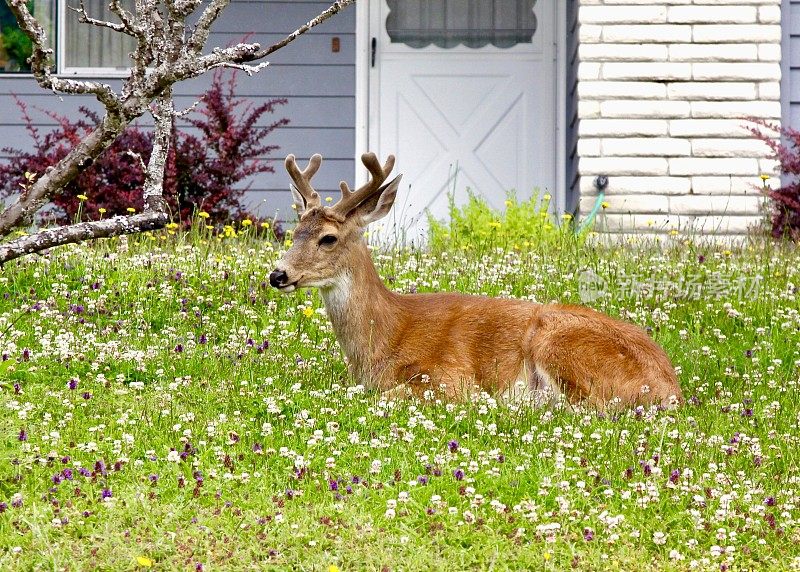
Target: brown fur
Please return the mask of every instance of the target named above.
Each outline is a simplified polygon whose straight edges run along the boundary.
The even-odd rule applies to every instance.
[[[362,236],[365,218],[381,207],[377,199],[368,201],[344,216],[325,207],[308,204],[294,233],[294,243],[277,267],[294,287],[315,286],[320,288],[337,338],[347,358],[352,374],[363,384],[395,395],[411,393],[422,398],[428,391],[454,401],[478,389],[495,394],[505,393],[522,377],[533,391],[550,379],[571,403],[584,402],[603,408],[612,399],[621,404],[672,404],[681,401],[681,393],[672,364],[662,349],[641,329],[585,307],[556,304],[543,305],[519,300],[473,296],[451,293],[402,295],[389,291],[380,280]],[[337,236],[335,245],[323,245],[318,241],[325,235]],[[396,191],[396,181],[393,189],[377,188],[377,194]]]

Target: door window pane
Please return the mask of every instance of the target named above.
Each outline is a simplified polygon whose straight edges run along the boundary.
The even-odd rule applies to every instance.
[[[0,73],[13,73],[30,72],[30,67],[26,60],[31,55],[32,45],[27,36],[20,30],[15,17],[4,1],[0,1]],[[53,33],[54,11],[54,3],[50,0],[36,0],[28,3],[29,8],[42,26],[47,34],[51,46],[55,46],[55,38]]]
[[[125,69],[130,67],[130,53],[136,49],[136,40],[126,34],[106,28],[80,23],[78,13],[67,9],[64,14],[65,52],[62,65],[67,68],[102,68]],[[83,0],[88,14],[93,18],[118,23],[119,19],[108,7],[108,0]],[[135,13],[134,0],[122,0],[121,5],[130,11]]]
[[[531,43],[537,24],[533,9],[536,0],[387,0],[390,11],[386,21],[386,30],[393,43],[403,43],[414,48],[421,48],[432,44],[444,48],[451,48],[461,44],[473,48],[491,45],[503,48],[511,47],[519,43]]]

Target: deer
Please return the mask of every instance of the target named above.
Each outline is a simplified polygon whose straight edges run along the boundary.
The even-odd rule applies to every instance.
[[[318,288],[339,346],[346,357],[350,375],[367,389],[377,389],[389,398],[440,399],[459,402],[481,392],[502,396],[525,395],[537,403],[556,403],[562,400],[603,409],[610,406],[675,406],[683,401],[675,370],[664,350],[639,327],[583,306],[453,293],[396,293],[387,288],[375,268],[365,236],[368,225],[386,216],[394,204],[402,174],[387,182],[396,160],[391,154],[382,166],[374,153],[364,153],[360,159],[370,175],[368,182],[353,192],[345,181],[340,182],[341,199],[331,206],[324,205],[310,182],[321,166],[322,156],[315,153],[302,171],[291,153],[284,162],[292,182],[290,188],[299,219],[293,232],[292,243],[269,276],[270,285],[285,294],[300,288]]]

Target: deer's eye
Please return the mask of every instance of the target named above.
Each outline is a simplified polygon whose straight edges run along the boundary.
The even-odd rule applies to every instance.
[[[335,244],[338,240],[336,236],[332,235],[324,235],[319,241],[319,245],[325,245],[329,246]]]

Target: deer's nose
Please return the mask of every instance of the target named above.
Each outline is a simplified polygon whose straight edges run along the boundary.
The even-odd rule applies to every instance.
[[[269,276],[269,281],[271,286],[277,288],[285,285],[288,281],[288,277],[286,272],[282,270],[274,270]]]

